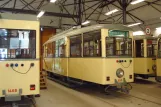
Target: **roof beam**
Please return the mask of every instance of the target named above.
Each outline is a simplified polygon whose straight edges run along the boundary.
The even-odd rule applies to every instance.
[[[82,4],[92,2],[101,1],[99,0],[91,0],[87,1],[83,1]],[[69,4],[62,5],[65,6],[69,6],[77,4],[80,4],[78,3],[73,3]]]
[[[31,6],[31,4],[36,1],[34,0],[33,0],[29,3],[28,3],[24,0],[22,0],[26,2],[26,5],[21,9],[23,9],[29,6],[33,8],[34,9],[36,9]]]
[[[127,10],[127,14],[128,13],[132,11],[136,10],[143,7],[147,6],[153,3],[157,3],[155,2],[161,1],[161,0],[156,0],[152,2],[149,2],[150,4],[146,4],[135,8],[130,10]],[[101,22],[112,18],[115,17],[116,17],[122,14],[123,13],[120,13],[112,17],[108,17],[108,18],[102,20]]]
[[[9,12],[14,12],[18,13],[27,14],[37,15],[39,12],[40,11],[28,10],[17,9],[9,8],[0,8],[0,11]],[[61,13],[49,12],[45,12],[45,14],[43,15],[48,16],[53,16],[60,17],[73,18],[78,18],[78,15],[74,15]]]
[[[100,6],[99,8],[102,8],[109,5],[110,4],[114,3],[114,2],[118,0],[113,0],[111,1],[110,1]]]

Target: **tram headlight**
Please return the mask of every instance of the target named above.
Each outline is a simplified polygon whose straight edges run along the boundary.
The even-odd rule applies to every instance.
[[[117,68],[116,74],[118,78],[120,78],[124,76],[124,70],[120,68],[118,70]]]

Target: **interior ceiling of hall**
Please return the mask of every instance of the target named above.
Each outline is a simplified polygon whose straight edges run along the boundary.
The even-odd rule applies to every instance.
[[[118,2],[123,0],[81,0],[82,2],[81,7],[82,5],[82,22],[88,20],[92,22],[90,24],[102,23],[104,24],[113,23],[123,23],[122,11],[122,7]],[[32,10],[37,11],[44,10],[47,12],[53,12],[58,13],[69,14],[73,15],[73,14],[77,15],[78,9],[78,1],[80,0],[58,0],[54,3],[50,3],[49,0],[0,0],[0,10],[3,14],[7,11],[2,11],[2,9],[10,8],[15,9]],[[146,0],[143,2],[139,3],[135,5],[131,5],[130,2],[135,0],[126,0],[129,4],[127,7],[127,16],[126,14],[127,21],[126,19],[127,24],[139,22],[143,23],[139,26],[133,27],[134,30],[143,30],[146,26],[150,26],[152,28],[161,27],[161,0]],[[58,28],[68,28],[77,25],[77,19],[63,17],[49,16],[44,16],[40,18],[41,24],[43,26],[52,26]],[[119,11],[111,15],[107,16],[104,14],[107,12],[114,9],[118,9]],[[14,12],[10,11],[13,14],[17,14],[20,12],[18,11]]]

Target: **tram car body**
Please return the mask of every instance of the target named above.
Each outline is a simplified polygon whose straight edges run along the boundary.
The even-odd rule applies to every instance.
[[[158,41],[157,50],[158,50],[157,55],[156,66],[157,64],[157,69],[156,72],[157,70],[156,77],[156,81],[161,82],[161,65],[160,67],[161,61],[161,33],[158,37]]]
[[[4,19],[0,19],[0,70],[0,98],[4,98],[6,102],[7,101],[16,101],[21,100],[22,96],[28,96],[39,95],[40,90],[39,85],[40,71],[39,50],[39,23],[40,22],[36,21],[36,17],[29,20],[24,20]]]
[[[150,77],[155,77],[156,75],[156,63],[157,47],[157,39],[156,37],[146,36],[135,36],[133,37],[134,49],[134,71],[135,77],[142,77],[144,79],[148,79]]]
[[[132,39],[128,38],[132,35],[132,30],[129,28],[122,25],[113,25],[111,24],[107,25],[101,24],[99,25],[95,25],[74,30],[63,32],[52,37],[44,44],[44,60],[43,69],[49,72],[49,75],[55,75],[60,76],[64,78],[68,81],[73,80],[77,80],[80,82],[89,82],[103,85],[105,86],[110,85],[114,85],[118,87],[118,88],[127,89],[127,83],[133,82],[133,69],[132,46]]]

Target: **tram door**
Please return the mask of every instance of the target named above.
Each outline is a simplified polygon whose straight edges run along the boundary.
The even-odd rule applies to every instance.
[[[144,47],[143,40],[135,40],[135,53],[136,57],[143,57],[144,55]]]

